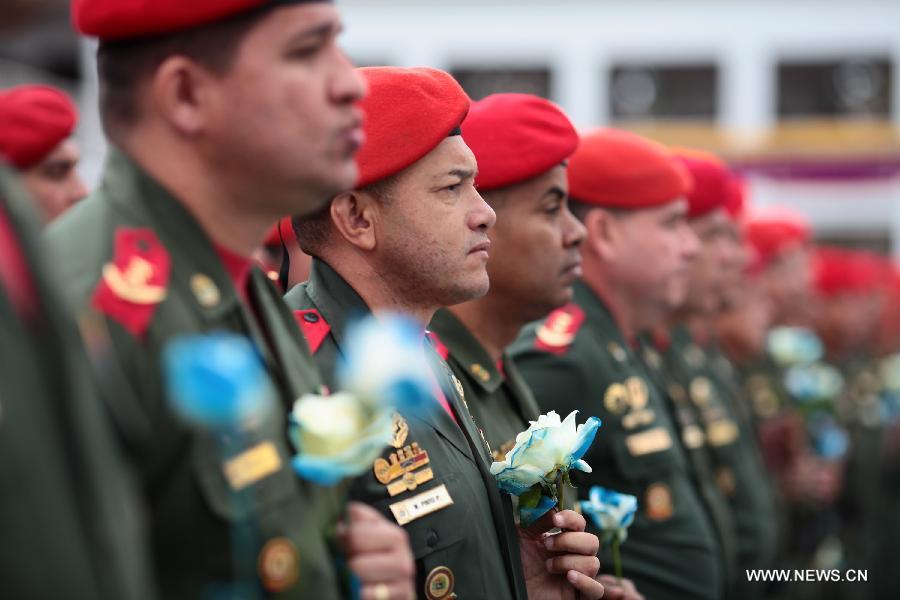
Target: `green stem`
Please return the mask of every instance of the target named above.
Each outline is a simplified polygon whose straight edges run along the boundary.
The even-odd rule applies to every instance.
[[[612,541],[612,550],[614,566],[617,582],[620,588],[622,584],[622,569],[620,551],[620,544],[619,537],[617,534]]]
[[[557,498],[557,506],[559,510],[565,510],[565,482],[561,471],[556,478]]]

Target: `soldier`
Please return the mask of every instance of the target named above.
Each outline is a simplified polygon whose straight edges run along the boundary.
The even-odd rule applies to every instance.
[[[37,229],[29,201],[10,170],[0,160],[0,355],[0,478],[3,488],[0,506],[0,595],[23,600],[62,597],[119,600],[155,597],[135,494],[113,441],[112,432],[90,380],[84,376],[84,356],[71,323],[60,313],[36,244]]]
[[[731,365],[717,349],[712,329],[713,320],[728,298],[728,290],[745,266],[745,254],[726,211],[732,177],[726,166],[714,156],[694,151],[680,150],[677,154],[694,178],[694,188],[689,194],[689,223],[700,241],[700,251],[691,268],[690,289],[685,302],[672,316],[664,358],[668,389],[699,416],[706,450],[712,458],[714,482],[727,500],[733,516],[734,530],[723,532],[729,544],[736,544],[736,570],[730,597],[741,598],[762,597],[762,586],[748,581],[744,573],[748,569],[765,568],[772,563],[777,545],[775,504],[752,428],[737,397],[737,387]]]
[[[164,598],[230,597],[339,598],[342,593],[330,546],[335,523],[344,506],[337,488],[321,488],[295,477],[285,415],[299,395],[321,389],[318,373],[278,291],[249,258],[280,215],[317,210],[327,197],[351,185],[357,173],[353,157],[363,138],[357,106],[365,87],[335,42],[341,22],[330,1],[217,0],[138,2],[115,0],[79,0],[72,6],[76,27],[84,34],[100,37],[98,56],[103,126],[113,146],[99,190],[55,223],[48,232],[73,309],[77,312],[122,441],[141,477],[158,577]],[[223,454],[218,435],[179,420],[165,397],[160,354],[166,343],[179,335],[213,331],[235,332],[254,341],[280,404],[242,432],[254,442]],[[363,598],[407,598],[411,590],[412,561],[403,531],[366,506],[351,504],[344,540],[348,563],[360,579]],[[237,492],[250,504],[232,502]]]
[[[475,186],[497,215],[497,224],[489,230],[492,257],[486,265],[491,284],[486,296],[437,311],[429,327],[436,346],[462,384],[467,405],[493,451],[494,460],[500,461],[515,446],[515,436],[540,416],[539,408],[506,350],[523,326],[572,300],[572,285],[581,272],[578,248],[586,230],[568,209],[567,160],[578,145],[578,135],[566,116],[555,104],[535,96],[520,94],[497,94],[474,103],[462,126],[463,138],[479,162]],[[613,576],[602,576],[607,598],[639,598],[628,581],[622,590]]]
[[[86,187],[76,170],[80,157],[80,149],[71,136],[77,123],[77,112],[75,106],[65,94],[49,86],[27,85],[0,92],[0,152],[19,172],[22,184],[36,205],[39,214],[46,225],[88,194]]]
[[[721,598],[725,581],[715,529],[691,480],[691,473],[663,397],[635,352],[635,336],[660,322],[686,296],[688,267],[697,250],[697,240],[686,223],[687,204],[684,198],[691,186],[690,176],[666,149],[627,132],[608,129],[585,134],[568,167],[572,210],[588,230],[582,248],[583,278],[574,284],[574,302],[550,314],[545,320],[528,326],[510,352],[543,411],[553,409],[565,415],[574,408],[602,418],[603,431],[585,457],[594,472],[578,479],[579,493],[585,495],[591,485],[599,485],[637,496],[640,505],[622,552],[623,571],[648,598]],[[607,551],[601,553],[604,564],[609,564]]]
[[[496,216],[473,188],[477,163],[458,131],[471,103],[459,84],[444,72],[425,68],[412,69],[376,67],[361,69],[371,91],[362,104],[366,112],[366,142],[359,155],[360,175],[354,190],[336,196],[328,209],[310,218],[296,220],[297,236],[305,251],[314,257],[309,281],[292,289],[286,296],[328,382],[332,383],[335,363],[343,349],[346,325],[353,316],[389,311],[406,313],[424,325],[437,309],[483,295],[489,286],[485,265],[491,245],[486,233]],[[509,496],[501,493],[489,472],[490,455],[465,404],[461,385],[432,350],[435,400],[417,411],[402,411],[395,416],[395,434],[390,451],[375,461],[372,472],[359,479],[350,495],[377,507],[407,529],[417,564],[417,592],[419,598],[572,598],[578,589],[588,598],[599,598],[604,591],[597,581],[597,537],[584,533],[585,519],[570,510],[551,515],[537,527],[520,533],[513,519]],[[565,531],[546,539],[541,535],[554,524]]]

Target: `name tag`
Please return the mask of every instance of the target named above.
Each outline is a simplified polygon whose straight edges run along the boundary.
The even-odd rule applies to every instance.
[[[223,466],[224,473],[229,483],[234,490],[240,490],[259,481],[281,469],[282,461],[273,442],[263,442],[225,462]]]
[[[668,430],[661,426],[658,426],[643,432],[632,434],[626,437],[626,445],[631,455],[635,456],[639,456],[669,449],[672,445],[672,441],[670,436]]]
[[[452,505],[453,501],[445,485],[443,484],[399,502],[390,505],[390,509],[399,525],[403,525]]]

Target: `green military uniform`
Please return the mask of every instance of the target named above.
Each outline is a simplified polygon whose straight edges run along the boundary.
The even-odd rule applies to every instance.
[[[639,356],[643,361],[655,385],[661,390],[673,422],[679,430],[681,443],[689,462],[694,482],[715,526],[722,552],[722,565],[731,595],[737,575],[737,543],[734,517],[724,492],[720,489],[703,421],[698,409],[688,396],[687,387],[673,377],[667,359],[669,353],[661,354],[650,336],[640,336],[639,341]]]
[[[678,326],[671,331],[671,344],[665,356],[672,382],[696,409],[703,424],[708,448],[712,457],[715,470],[715,481],[730,504],[736,528],[737,562],[738,567],[734,590],[736,597],[760,597],[763,590],[758,586],[751,586],[744,574],[744,570],[766,568],[772,564],[777,546],[776,510],[772,493],[750,423],[743,418],[735,398],[736,389],[729,374],[728,364],[722,364],[723,356],[715,355],[694,341],[686,326]]]
[[[494,460],[501,461],[514,446],[516,436],[529,427],[529,421],[537,420],[540,412],[535,400],[514,363],[505,351],[498,365],[493,362],[487,352],[465,325],[450,310],[442,309],[435,314],[429,327],[436,340],[438,349],[454,373],[462,383],[468,408],[491,448]]]
[[[417,592],[420,598],[526,599],[517,535],[509,496],[500,493],[489,471],[490,456],[457,389],[457,382],[444,362],[432,351],[438,384],[454,411],[458,424],[436,401],[417,414],[402,414],[395,417],[395,435],[391,445],[375,463],[371,471],[359,478],[351,490],[351,497],[374,506],[406,528],[417,565]],[[315,357],[328,384],[334,385],[334,366],[341,353],[346,325],[349,320],[370,312],[364,300],[325,262],[314,258],[309,281],[292,289],[284,298],[300,320],[319,332],[309,336]],[[418,510],[422,504],[439,507],[433,512]]]
[[[599,485],[638,497],[638,510],[626,541],[621,548],[624,575],[633,580],[642,594],[655,600],[720,598],[724,591],[724,576],[720,558],[721,551],[713,526],[692,481],[687,459],[680,445],[664,399],[613,320],[612,315],[593,291],[580,281],[575,284],[574,304],[555,311],[544,321],[528,326],[511,349],[512,356],[543,411],[555,410],[563,416],[576,409],[585,417],[599,416],[604,425],[584,459],[592,466],[592,474],[576,477],[580,496],[586,498],[591,485]],[[607,547],[599,555],[606,566],[613,564]]]
[[[299,480],[289,464],[294,451],[287,437],[286,415],[296,397],[320,389],[320,380],[307,349],[277,291],[258,268],[249,273],[245,304],[207,235],[186,208],[121,152],[112,150],[100,190],[65,214],[48,233],[72,306],[82,318],[82,327],[101,380],[106,383],[105,396],[126,448],[139,473],[150,516],[149,527],[162,594],[166,599],[223,596],[333,599],[341,595],[325,532],[334,525],[340,505],[333,492]],[[269,372],[281,404],[246,431],[243,445],[223,456],[221,440],[211,432],[183,423],[166,402],[160,356],[164,344],[178,335],[215,331],[235,332],[253,339]],[[119,236],[140,233],[137,250],[151,252],[150,258],[117,256]],[[96,306],[102,280],[123,303],[118,311]],[[146,316],[147,298],[157,301],[143,331],[133,331],[134,319]],[[166,258],[172,271],[164,285],[152,285]],[[244,501],[234,502],[238,490]]]
[[[0,480],[0,596],[19,599],[72,598],[123,600],[155,597],[140,527],[136,498],[114,444],[107,417],[83,368],[84,356],[71,324],[61,313],[34,244],[37,231],[30,220],[28,202],[13,181],[13,175],[0,164],[0,243],[7,260],[20,253],[35,293],[30,317],[22,315],[0,275]]]

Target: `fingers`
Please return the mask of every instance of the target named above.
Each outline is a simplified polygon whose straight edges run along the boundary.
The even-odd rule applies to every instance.
[[[359,579],[361,583],[365,584],[396,581],[411,582],[415,574],[414,564],[410,555],[408,562],[394,553],[370,553],[354,556],[348,560],[348,567]]]
[[[412,585],[408,583],[404,584],[397,582],[388,584],[386,583],[362,585],[360,592],[360,600],[413,600],[415,597],[414,589]]]
[[[411,556],[409,541],[406,531],[401,527],[389,521],[379,513],[375,512],[372,518],[362,512],[357,512],[363,519],[356,519],[354,514],[350,514],[350,522],[344,529],[342,533],[343,545],[346,553],[350,556],[362,553],[390,551],[397,549],[401,549]]]
[[[583,532],[564,532],[559,534],[546,537],[544,540],[544,545],[547,550],[554,552],[575,554],[595,556],[598,552],[600,543],[598,537],[594,534]]]
[[[382,514],[374,508],[366,504],[359,502],[349,502],[347,510],[349,521],[354,522],[377,521],[384,520],[385,518]]]
[[[602,584],[594,579],[574,570],[567,573],[566,577],[570,584],[581,594],[583,598],[594,600],[604,597],[604,588]]]
[[[556,556],[546,560],[546,568],[549,573],[557,574],[561,575],[573,570],[581,573],[592,579],[597,575],[600,565],[599,559],[595,556],[589,556],[566,554],[567,555]]]
[[[577,532],[583,532],[586,527],[586,521],[583,516],[571,510],[564,510],[554,514],[552,518],[554,526],[570,531]]]

